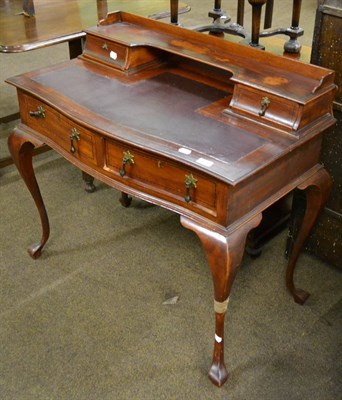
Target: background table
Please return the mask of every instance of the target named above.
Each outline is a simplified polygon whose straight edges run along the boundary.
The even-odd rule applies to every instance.
[[[169,0],[138,0],[134,1],[124,0],[62,0],[54,1],[34,0],[35,13],[35,17],[27,17],[22,14],[23,9],[21,0],[8,1],[4,0],[0,0],[0,23],[1,27],[0,34],[0,52],[21,52],[68,41],[69,42],[85,37],[83,30],[89,27],[97,24],[98,20],[104,18],[108,11],[122,10],[135,13],[139,15],[150,16],[154,18],[167,17],[169,12]],[[180,3],[178,12],[183,13],[191,9],[183,3]]]
[[[85,36],[84,29],[96,25],[100,19],[104,18],[109,11],[118,10],[133,12],[138,15],[149,16],[156,19],[169,17],[170,2],[166,0],[138,0],[134,1],[124,0],[34,0],[35,17],[28,17],[23,14],[23,0],[0,0],[0,53],[19,53],[62,43],[68,43],[70,58],[76,58],[82,51],[82,43]],[[0,124],[19,118],[19,112],[10,115],[0,116]],[[11,158],[3,155],[0,159],[0,169],[12,163]],[[179,13],[184,13],[190,10],[189,5],[179,2]]]

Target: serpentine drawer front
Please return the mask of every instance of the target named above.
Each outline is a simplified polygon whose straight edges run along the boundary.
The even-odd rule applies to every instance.
[[[20,98],[21,118],[24,123],[31,128],[36,130],[49,138],[66,151],[83,161],[96,164],[96,157],[94,135],[87,130],[72,121],[38,99],[22,94]]]
[[[155,156],[135,148],[131,146],[127,146],[116,141],[106,140],[106,168],[115,174],[121,180],[125,180],[131,186],[139,188],[154,194],[162,193],[164,198],[168,197],[172,202],[176,202],[189,208],[196,208],[212,215],[216,215],[216,185],[215,181],[188,167],[184,167],[175,162],[170,161],[162,157]]]

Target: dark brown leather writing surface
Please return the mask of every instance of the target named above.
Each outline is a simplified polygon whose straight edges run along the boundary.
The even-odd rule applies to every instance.
[[[145,135],[154,136],[183,147],[185,147],[227,163],[231,163],[262,146],[266,143],[265,139],[249,133],[241,129],[202,115],[198,112],[201,108],[231,95],[217,89],[172,73],[162,73],[146,80],[140,80],[127,84],[80,68],[69,66],[65,68],[37,76],[33,80],[47,87],[57,90],[62,94],[91,111],[117,123],[138,131]]]

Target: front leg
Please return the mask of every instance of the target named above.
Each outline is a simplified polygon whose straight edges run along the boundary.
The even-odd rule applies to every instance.
[[[295,287],[293,277],[297,260],[301,250],[315,222],[320,211],[325,204],[330,194],[332,187],[332,182],[331,178],[325,169],[322,166],[315,174],[301,184],[297,188],[305,193],[306,197],[306,205],[304,217],[291,249],[286,274],[286,286],[293,296],[296,303],[303,305],[310,294],[305,291]]]
[[[214,351],[212,364],[209,373],[209,377],[214,384],[221,387],[228,378],[228,373],[224,361],[224,320],[226,311],[228,306],[230,291],[243,256],[247,234],[260,223],[262,216],[258,214],[248,220],[240,223],[228,230],[220,229],[219,231],[214,227],[208,224],[202,225],[186,217],[181,216],[181,222],[184,227],[194,231],[198,236],[202,243],[212,275],[214,287],[215,332]]]
[[[35,259],[39,257],[44,246],[49,236],[50,231],[48,218],[46,210],[34,172],[32,162],[32,157],[34,148],[41,144],[30,138],[17,128],[8,138],[8,147],[14,162],[34,200],[40,216],[42,229],[42,237],[39,243],[31,245],[28,249],[30,256]]]

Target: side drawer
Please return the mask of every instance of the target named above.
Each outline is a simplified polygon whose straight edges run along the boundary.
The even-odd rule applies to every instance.
[[[127,55],[128,47],[124,46],[111,41],[104,38],[89,34],[87,36],[86,44],[83,56],[94,58],[102,61],[109,65],[116,66],[121,69],[125,67]]]
[[[20,103],[21,117],[22,121],[29,127],[41,133],[50,139],[56,144],[74,156],[82,160],[96,164],[95,138],[93,133],[75,123],[49,106],[37,99],[21,93],[19,99]]]
[[[268,124],[282,129],[289,132],[298,129],[300,118],[300,107],[297,103],[258,90],[237,84],[235,86],[233,96],[229,106],[223,113],[232,113],[244,115],[260,122],[264,121]]]
[[[153,48],[148,46],[125,46],[110,40],[110,39],[92,34],[88,32],[85,48],[80,58],[85,58],[108,65],[113,68],[117,68],[123,70],[143,69],[153,64],[157,64],[163,62],[164,59],[159,50]]]
[[[113,140],[106,140],[105,145],[106,169],[116,176],[120,180],[125,181],[130,186],[164,199],[184,206],[191,209],[201,210],[212,215],[216,215],[217,200],[216,200],[217,184],[215,180],[196,170],[163,157],[156,156],[130,146],[126,146]],[[127,155],[134,161],[127,162],[123,162]]]

